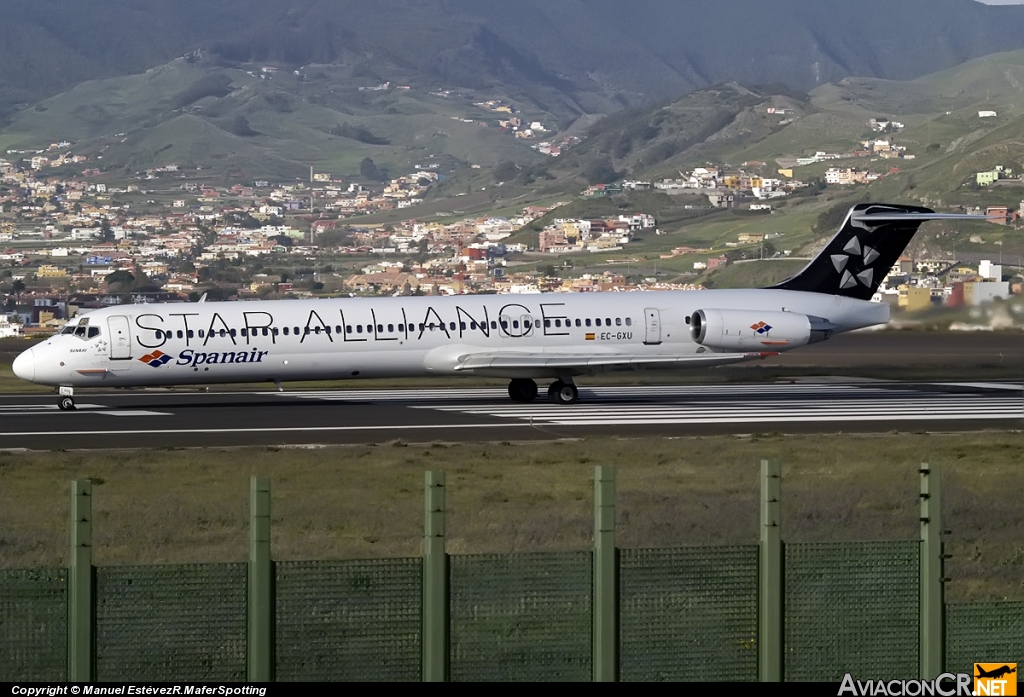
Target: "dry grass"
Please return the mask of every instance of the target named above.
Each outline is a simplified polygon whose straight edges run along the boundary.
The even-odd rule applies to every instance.
[[[1021,466],[1024,438],[1020,433],[990,432],[974,434],[922,435],[759,436],[629,440],[612,438],[540,443],[423,444],[398,443],[316,449],[150,450],[76,453],[0,453],[0,567],[22,567],[64,564],[67,552],[70,479],[94,478],[94,559],[98,565],[246,560],[248,480],[255,473],[273,478],[273,552],[277,559],[321,559],[416,555],[421,550],[423,471],[438,468],[447,472],[449,552],[586,549],[592,542],[592,467],[604,463],[618,466],[618,539],[621,547],[643,547],[755,542],[757,538],[759,459],[778,458],[783,462],[784,538],[790,541],[913,539],[918,536],[917,466],[924,460],[945,465],[945,527],[950,529],[950,598],[1024,598],[1024,470]]]

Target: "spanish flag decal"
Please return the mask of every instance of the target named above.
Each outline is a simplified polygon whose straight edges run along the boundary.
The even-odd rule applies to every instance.
[[[595,333],[586,333],[585,338],[585,340],[595,340]]]

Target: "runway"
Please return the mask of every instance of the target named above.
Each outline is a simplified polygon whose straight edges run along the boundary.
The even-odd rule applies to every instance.
[[[539,400],[524,405],[512,402],[501,388],[220,392],[115,391],[82,395],[76,412],[59,412],[54,396],[0,396],[0,448],[57,449],[345,444],[402,440],[407,442],[528,440],[595,436],[687,436],[717,433],[807,433],[976,430],[985,428],[1018,429],[1024,426],[1024,388],[1019,384],[995,382],[919,383],[849,382],[789,382],[700,386],[581,387],[581,403],[565,407]]]

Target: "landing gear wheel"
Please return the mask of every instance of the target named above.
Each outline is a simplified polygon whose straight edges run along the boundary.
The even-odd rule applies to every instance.
[[[508,391],[510,397],[513,401],[520,402],[531,402],[535,400],[538,392],[538,388],[535,382],[530,379],[512,379],[509,384]]]
[[[559,380],[551,384],[548,389],[548,395],[549,401],[558,404],[573,404],[579,402],[579,397],[578,390],[574,384],[570,383],[566,383]]]
[[[58,405],[59,409],[67,411],[75,410],[75,403],[73,398],[69,396],[65,396],[60,398]]]

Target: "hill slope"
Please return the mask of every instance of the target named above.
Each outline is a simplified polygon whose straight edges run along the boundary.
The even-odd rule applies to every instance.
[[[988,53],[1020,48],[1024,8],[987,6],[968,0],[867,0],[854,4],[833,0],[792,0],[784,4],[746,0],[716,3],[687,0],[523,0],[512,4],[471,0],[294,0],[285,4],[275,0],[181,0],[173,3],[151,0],[6,0],[0,37],[0,117],[18,103],[32,103],[85,80],[136,73],[201,47],[229,62],[268,61],[298,67],[312,63],[391,64],[436,81],[473,88],[510,85],[572,97],[580,111],[609,111],[610,99],[626,104],[680,93],[732,79],[749,84],[782,82],[803,90],[852,75],[905,80]]]

